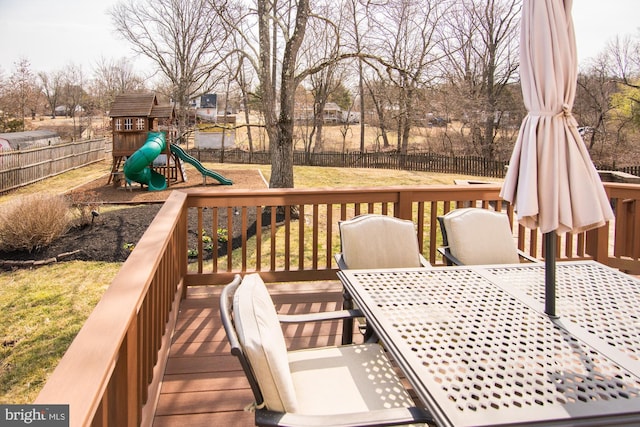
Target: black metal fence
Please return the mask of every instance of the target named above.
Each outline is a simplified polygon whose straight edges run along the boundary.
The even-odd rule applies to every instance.
[[[629,166],[620,168],[619,171],[620,171],[631,174],[631,175],[640,176],[640,165],[638,166]]]
[[[505,176],[507,162],[489,160],[474,156],[450,156],[434,153],[423,153],[401,154],[393,152],[379,152],[363,153],[359,152],[345,153],[326,152],[316,153],[294,152],[294,165],[353,168],[374,168],[449,173],[501,178]],[[246,164],[271,164],[271,157],[269,151],[251,152],[234,149],[224,151],[215,149],[202,150],[198,149],[189,149],[189,154],[201,161],[237,163]]]

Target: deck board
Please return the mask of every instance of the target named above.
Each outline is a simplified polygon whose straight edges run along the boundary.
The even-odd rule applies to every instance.
[[[191,288],[181,306],[173,337],[154,420],[154,427],[188,426],[193,427],[219,425],[254,426],[253,414],[243,409],[253,401],[253,396],[236,357],[232,355],[221,323],[219,311],[219,298],[222,286]],[[269,285],[269,290],[279,313],[291,314],[341,309],[341,287],[338,281],[295,284],[290,283]],[[292,349],[316,346],[339,344],[341,332],[341,322],[325,322],[321,324],[287,325],[283,328],[288,347]]]

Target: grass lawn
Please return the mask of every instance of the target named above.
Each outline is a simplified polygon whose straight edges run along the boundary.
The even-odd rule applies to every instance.
[[[66,263],[58,263],[32,270],[22,270],[0,273],[0,328],[2,345],[0,349],[0,404],[19,404],[32,402],[94,307],[119,269],[121,264],[73,261]]]
[[[86,262],[75,261],[55,264],[34,269],[0,273],[0,359],[0,404],[16,404],[32,402],[94,307],[120,268],[120,263]],[[376,169],[353,169],[310,167],[294,167],[295,182],[296,188],[334,187],[359,187],[366,186],[452,184],[454,179],[478,179],[470,176],[405,171]],[[63,193],[102,176],[109,172],[110,162],[101,162],[34,184],[0,197],[0,205],[17,197],[44,191]],[[205,163],[205,166],[217,171],[259,169],[268,181],[270,176],[270,165],[240,165]],[[501,180],[489,179],[496,182]]]

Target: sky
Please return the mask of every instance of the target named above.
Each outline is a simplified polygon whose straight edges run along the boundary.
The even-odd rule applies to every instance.
[[[107,11],[120,0],[0,0],[0,69],[6,77],[14,70],[14,64],[22,58],[30,60],[32,72],[61,70],[70,64],[80,65],[85,73],[89,74],[101,60],[114,61],[126,58],[132,61],[135,68],[144,74],[149,62],[134,53],[127,42],[121,39],[114,29]],[[607,42],[617,35],[640,35],[640,0],[574,0],[573,11],[579,62],[595,56],[605,48]]]
[[[13,71],[14,63],[25,57],[30,61],[32,72],[44,71],[49,72],[62,69],[69,64],[81,65],[84,72],[90,74],[92,70],[103,58],[110,61],[128,58],[136,65],[140,61],[130,47],[115,31],[110,17],[107,12],[119,0],[0,0],[0,67],[6,75]]]

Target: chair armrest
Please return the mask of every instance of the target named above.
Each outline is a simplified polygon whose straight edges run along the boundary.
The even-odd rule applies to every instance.
[[[421,254],[419,254],[420,263],[421,267],[430,268],[434,267],[426,260],[426,258]]]
[[[520,250],[518,250],[518,253],[519,257],[520,257],[527,261],[537,263],[542,262],[542,261]]]
[[[445,246],[446,247],[440,247],[436,250],[446,259],[448,265],[463,265],[461,261],[460,261],[454,256],[450,253],[449,247]],[[517,250],[519,257],[527,261],[535,263],[540,263],[540,260],[520,250]]]
[[[370,412],[329,415],[306,415],[290,413],[283,413],[271,411],[264,409],[256,410],[255,417],[256,426],[273,427],[293,426],[324,427],[332,426],[339,427],[361,426],[363,427],[372,426],[386,426],[429,423],[435,423],[432,417],[426,410],[416,407],[408,408],[396,408],[368,411]]]
[[[440,247],[437,249],[440,254],[445,258],[447,266],[448,265],[463,265],[462,262],[452,255],[448,246],[444,246],[446,247]]]
[[[338,253],[333,255],[339,269],[342,270],[347,270],[348,268],[341,253]],[[423,267],[427,268],[431,268],[433,267],[422,254],[419,254],[419,258],[420,266]]]
[[[336,254],[334,254],[334,258],[336,262],[338,267],[340,270],[344,270],[349,269],[344,261],[344,258],[341,252]]]
[[[348,310],[343,310],[313,313],[309,313],[294,315],[278,314],[278,318],[281,323],[298,323],[315,322],[333,320],[337,320],[350,319],[364,316],[362,312],[358,309],[352,309]]]

